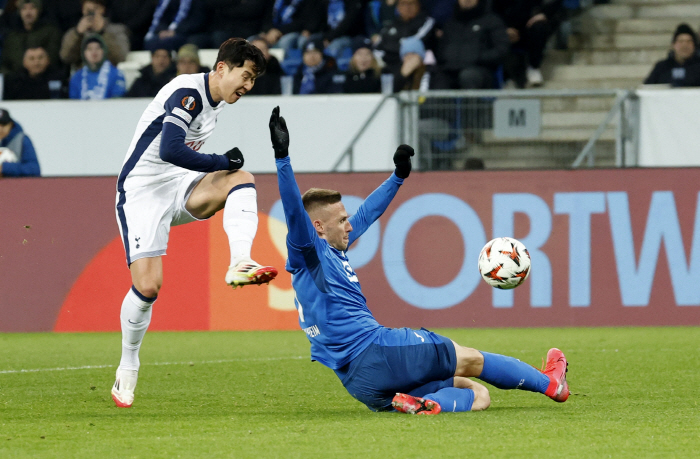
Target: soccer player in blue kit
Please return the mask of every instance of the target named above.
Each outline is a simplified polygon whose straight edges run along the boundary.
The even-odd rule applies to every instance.
[[[337,191],[313,188],[301,195],[295,179],[288,154],[289,134],[285,121],[277,107],[273,110],[269,125],[276,162],[279,188],[288,229],[286,270],[291,273],[300,325],[311,343],[311,358],[334,370],[349,393],[374,411],[394,410],[412,414],[437,414],[443,411],[474,411],[487,409],[491,403],[488,388],[468,378],[476,377],[500,389],[519,389],[542,393],[558,402],[565,402],[570,394],[566,379],[567,361],[560,349],[549,349],[545,370],[541,371],[514,358],[460,346],[449,339],[425,329],[390,328],[380,325],[369,310],[358,279],[347,258],[347,249],[386,209],[410,172],[413,149],[406,145],[399,146],[394,155],[395,172],[367,197],[354,216],[348,215]]]
[[[139,349],[152,317],[152,308],[163,282],[163,257],[166,253],[170,227],[208,218],[223,209],[223,226],[229,241],[231,259],[224,281],[233,287],[270,282],[278,273],[274,267],[261,265],[251,259],[251,249],[258,225],[256,188],[253,175],[241,169],[244,159],[239,148],[233,148],[224,154],[204,154],[199,151],[216,126],[217,117],[226,105],[235,103],[253,87],[256,78],[265,71],[265,58],[260,50],[242,38],[231,38],[221,44],[214,69],[208,73],[180,75],[164,86],[146,108],[138,123],[117,182],[116,213],[133,284],[123,300],[120,316],[122,332],[122,353],[111,396],[118,407],[131,407],[140,366]]]

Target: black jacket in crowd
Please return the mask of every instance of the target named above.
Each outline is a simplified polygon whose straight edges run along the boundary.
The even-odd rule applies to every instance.
[[[510,48],[510,44],[503,21],[496,15],[489,10],[486,2],[480,1],[475,7],[469,10],[461,10],[457,4],[453,17],[444,25],[442,38],[438,39],[435,51],[437,62],[441,70],[459,70],[474,66],[479,66],[494,69],[501,65]]]
[[[204,0],[207,15],[206,26],[206,31],[225,31],[230,32],[231,36],[246,38],[259,33],[263,30],[263,19],[269,15],[268,10],[272,8],[274,0]],[[193,1],[192,8],[199,2]]]
[[[649,75],[644,82],[644,84],[669,84],[674,87],[691,87],[700,86],[700,57],[694,55],[682,64],[680,64],[676,61],[671,52],[668,58],[657,62]]]
[[[416,17],[406,23],[398,16],[388,25],[382,28],[380,35],[380,40],[375,48],[384,52],[383,61],[390,66],[401,66],[400,50],[401,40],[408,37],[414,37],[422,40],[426,49],[433,49],[435,38],[435,21],[424,12],[420,12]]]
[[[345,73],[345,80],[343,84],[343,93],[349,94],[366,93],[377,93],[381,92],[381,79],[380,74],[375,73],[374,69],[369,69],[365,72],[356,72],[351,69]]]
[[[165,71],[157,75],[154,74],[152,65],[150,64],[140,69],[141,76],[135,80],[128,92],[125,95],[125,97],[155,97],[160,89],[172,80],[176,75],[176,68],[175,64],[171,64]]]
[[[13,73],[7,75],[4,84],[4,91],[3,98],[6,100],[32,100],[64,98],[68,97],[67,85],[62,72],[50,68],[42,74],[35,77],[30,77],[26,69]]]
[[[550,1],[536,0],[522,0],[518,1],[510,0],[491,0],[492,11],[501,17],[508,28],[514,28],[520,30],[524,30],[529,19],[542,12],[550,21],[558,17],[562,8],[563,0],[554,0]]]

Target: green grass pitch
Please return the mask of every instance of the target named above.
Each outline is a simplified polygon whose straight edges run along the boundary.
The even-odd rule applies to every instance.
[[[349,396],[331,370],[309,360],[308,342],[303,332],[148,332],[141,353],[142,366],[133,408],[116,409],[109,394],[120,352],[120,334],[0,334],[0,457],[80,457],[91,458],[132,457],[301,457],[305,458],[486,457],[698,457],[700,449],[700,328],[661,328],[462,329],[436,330],[461,344],[492,352],[508,354],[538,367],[549,347],[560,347],[568,357],[571,398],[559,405],[540,394],[491,388],[492,404],[488,411],[473,413],[448,413],[435,416],[412,416],[395,413],[373,413]]]

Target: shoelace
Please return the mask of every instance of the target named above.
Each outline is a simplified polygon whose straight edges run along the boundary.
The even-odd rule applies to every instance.
[[[549,363],[545,366],[545,361],[543,357],[542,359],[542,369],[540,370],[542,373],[546,373],[555,369],[557,364],[560,360],[558,359]]]

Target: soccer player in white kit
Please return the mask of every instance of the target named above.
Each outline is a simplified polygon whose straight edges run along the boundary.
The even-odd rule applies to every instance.
[[[131,407],[140,364],[138,355],[141,343],[151,319],[152,306],[162,285],[163,275],[162,257],[166,252],[170,227],[209,218],[223,208],[223,226],[228,238],[231,251],[231,262],[224,281],[233,287],[270,282],[278,273],[274,267],[261,265],[251,259],[251,246],[257,230],[257,197],[253,175],[241,169],[245,158],[236,147],[223,154],[206,154],[198,152],[215,127],[217,116],[226,105],[235,103],[253,87],[256,77],[265,71],[265,60],[260,50],[242,38],[232,38],[221,44],[214,69],[209,73],[180,75],[162,88],[141,116],[118,179],[116,205],[117,218],[133,283],[124,300],[121,308],[122,354],[111,396],[118,407]]]

